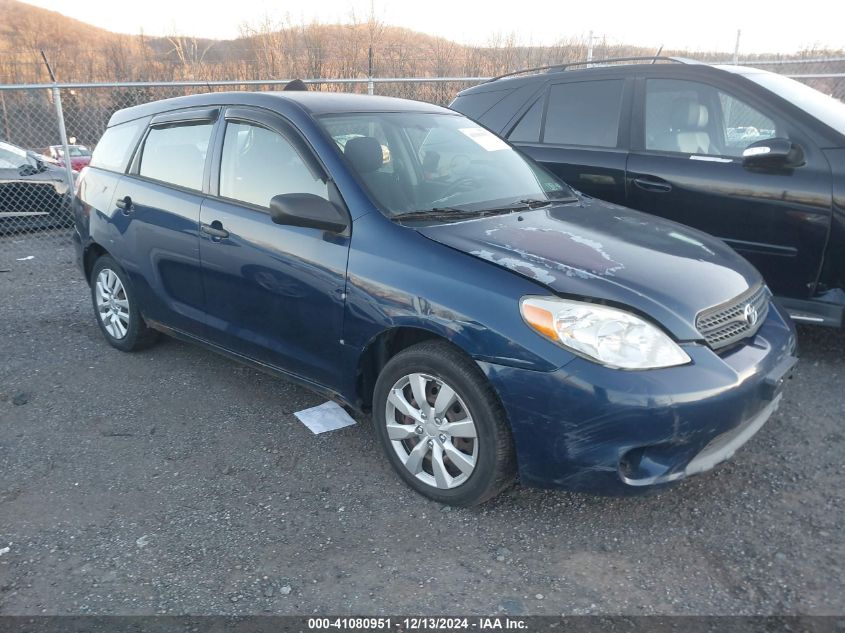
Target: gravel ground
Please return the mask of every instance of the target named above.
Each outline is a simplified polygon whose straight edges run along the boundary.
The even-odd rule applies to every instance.
[[[291,415],[322,400],[311,392],[235,364],[202,349],[167,339],[145,353],[123,354],[105,344],[94,322],[87,288],[74,266],[71,248],[33,239],[33,260],[9,262],[0,282],[0,614],[510,613],[515,614],[844,614],[843,547],[845,333],[811,328],[800,331],[802,359],[779,412],[731,462],[653,497],[618,499],[515,487],[479,509],[446,509],[411,492],[393,475],[368,422],[315,437]]]

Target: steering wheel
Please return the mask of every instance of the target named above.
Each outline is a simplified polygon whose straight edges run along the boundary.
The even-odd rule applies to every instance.
[[[455,154],[451,159],[449,165],[449,171],[453,173],[459,173],[465,171],[469,167],[471,160],[468,155],[464,154]]]

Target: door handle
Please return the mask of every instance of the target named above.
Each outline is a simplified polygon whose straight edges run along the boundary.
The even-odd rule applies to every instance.
[[[131,197],[127,195],[122,198],[117,200],[115,204],[119,208],[126,214],[130,213],[133,209],[133,205]]]
[[[218,219],[209,224],[201,224],[200,228],[201,232],[211,236],[214,241],[218,241],[229,237],[229,232],[223,228],[222,224]]]
[[[638,187],[646,191],[661,193],[666,193],[672,191],[672,185],[666,181],[655,177],[646,176],[642,177],[633,178],[633,183]]]

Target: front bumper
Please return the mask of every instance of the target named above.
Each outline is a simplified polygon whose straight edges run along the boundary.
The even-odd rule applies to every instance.
[[[683,345],[693,363],[679,367],[642,371],[618,371],[578,358],[558,370],[546,373],[486,363],[479,363],[500,396],[508,415],[516,448],[521,482],[528,485],[565,488],[600,494],[634,494],[707,470],[730,457],[763,426],[779,404],[783,384],[795,365],[796,333],[790,319],[774,306],[755,336],[721,355],[698,343]]]

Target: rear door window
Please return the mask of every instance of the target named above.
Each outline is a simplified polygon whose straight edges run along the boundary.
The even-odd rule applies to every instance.
[[[195,123],[185,123],[151,128],[144,143],[139,170],[140,176],[194,190],[201,191],[206,157],[214,124],[204,121]]]
[[[572,82],[552,85],[550,89],[542,143],[601,147],[617,147],[624,83],[622,79],[579,82]]]

